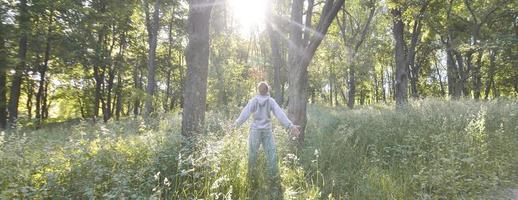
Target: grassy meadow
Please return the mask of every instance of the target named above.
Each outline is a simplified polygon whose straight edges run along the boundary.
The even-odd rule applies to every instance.
[[[384,106],[371,106],[353,110],[310,106],[305,145],[300,149],[279,126],[274,130],[282,182],[284,199],[507,199],[507,188],[518,188],[518,100],[498,100],[486,102],[462,101],[421,100],[412,102],[409,108],[398,110]],[[207,134],[190,141],[183,140],[180,131],[181,118],[177,113],[164,114],[152,119],[128,118],[114,122],[94,124],[86,121],[72,121],[47,125],[39,129],[23,128],[2,134],[0,141],[0,199],[221,199],[247,199],[247,147],[248,125],[231,131],[222,129],[237,116],[238,112],[222,113],[213,112],[206,115]],[[260,178],[261,189],[265,194],[269,191],[264,173]],[[264,156],[262,152],[259,160],[260,168],[265,168]]]

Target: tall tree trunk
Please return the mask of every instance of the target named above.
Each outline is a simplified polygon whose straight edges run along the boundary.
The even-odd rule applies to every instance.
[[[7,101],[6,94],[6,69],[4,68],[5,69],[0,69],[0,130],[6,129],[7,125],[7,115],[6,110],[7,106],[6,105]],[[0,48],[2,48],[0,51],[3,51],[3,44],[1,44]],[[0,65],[3,65],[5,62],[1,60]],[[3,39],[1,37],[0,39],[0,43],[3,43]],[[5,59],[4,58],[3,53],[0,59]]]
[[[155,61],[156,54],[157,40],[159,25],[159,18],[160,0],[156,0],[155,2],[152,21],[151,21],[150,17],[148,1],[144,0],[144,7],[146,15],[146,24],[148,35],[148,42],[149,46],[148,53],[148,64],[147,62],[148,70],[148,75],[147,77],[148,81],[146,89],[146,93],[145,110],[144,115],[148,117],[153,110],[153,96],[156,83],[155,79],[156,59]]]
[[[7,115],[6,111],[7,107],[7,99],[6,95],[7,91],[6,85],[7,81],[7,67],[3,67],[7,65],[7,50],[5,44],[5,35],[4,31],[1,31],[0,32],[0,66],[2,66],[2,68],[0,68],[0,130],[3,130],[7,128]],[[0,27],[4,30],[3,21],[0,21]],[[4,16],[0,15],[0,20],[4,20],[3,19]]]
[[[171,74],[173,70],[172,60],[172,56],[173,38],[172,31],[174,22],[175,8],[176,7],[173,7],[171,17],[169,21],[168,28],[168,45],[167,50],[168,48],[167,57],[167,68],[166,87],[166,91],[163,104],[164,112],[168,112],[170,110],[171,106],[169,103],[169,98],[171,98]]]
[[[380,79],[381,83],[382,96],[383,102],[387,103],[386,102],[386,97],[385,82],[385,70],[382,64],[381,73],[381,77],[380,75],[381,81]]]
[[[333,68],[330,64],[329,66],[329,106],[333,106],[333,92],[334,88],[332,87],[334,87],[333,78]]]
[[[378,79],[376,74],[376,70],[375,69],[372,76],[373,76],[374,93],[374,100],[377,104],[379,101],[379,97],[378,99],[379,93],[379,86]]]
[[[134,90],[138,93],[140,93],[141,89],[141,80],[140,76],[139,63],[135,63],[133,72]],[[139,95],[136,95],[133,103],[134,104],[133,109],[133,113],[135,116],[139,115],[140,99]]]
[[[122,89],[124,86],[124,84],[122,80],[121,73],[118,73],[117,75],[117,79],[116,96],[116,103],[115,114],[117,122],[120,118],[120,117],[122,110],[122,102],[123,104],[122,98],[123,100],[122,93]]]
[[[307,119],[306,113],[307,83],[307,69],[306,69],[300,65],[301,51],[303,50],[302,41],[302,29],[298,26],[302,24],[303,10],[303,4],[304,0],[293,0],[291,10],[291,23],[289,29],[290,30],[289,37],[290,42],[288,47],[289,51],[288,58],[288,82],[289,86],[288,95],[288,114],[293,123],[300,125],[304,131]]]
[[[280,45],[281,45],[280,31],[280,27],[278,25],[278,20],[275,14],[273,13],[274,7],[272,3],[273,0],[269,0],[269,9],[267,9],[267,16],[270,16],[269,20],[266,27],[269,35],[270,40],[271,54],[271,62],[273,66],[274,70],[274,82],[273,87],[274,93],[274,97],[276,101],[279,105],[283,105],[283,97],[281,89],[281,68],[282,62]]]
[[[106,122],[111,118],[112,114],[112,90],[114,83],[115,74],[115,70],[113,66],[111,66],[108,70],[108,76],[106,90],[106,104],[104,108],[103,117],[103,121]]]
[[[417,45],[421,30],[421,25],[420,19],[415,19],[410,45],[407,50],[407,57],[408,65],[410,70],[409,71],[411,87],[412,97],[414,98],[418,98],[419,94],[418,93],[417,86],[419,78],[419,74],[420,66],[415,64],[416,47]]]
[[[457,66],[455,62],[453,50],[451,48],[447,47],[446,54],[447,58],[447,67],[448,73],[447,71],[448,81],[448,90],[450,95],[452,99],[458,99],[460,98],[462,89],[459,86],[459,78],[458,73]]]
[[[30,30],[30,21],[28,11],[27,0],[20,0],[19,7],[19,15],[18,20],[20,25],[19,27],[21,36],[20,36],[18,52],[18,65],[16,66],[14,75],[12,77],[12,81],[10,95],[10,99],[8,107],[9,117],[9,121],[12,126],[16,126],[16,122],[18,117],[18,109],[19,101],[21,90],[21,86],[23,78],[23,71],[25,70],[26,66],[27,43],[29,30]]]
[[[102,94],[102,86],[104,81],[104,77],[103,72],[105,71],[100,69],[104,64],[104,48],[105,32],[105,28],[103,27],[98,33],[98,38],[96,52],[96,62],[95,62],[93,67],[94,73],[95,86],[94,93],[94,106],[93,121],[96,122],[97,118],[99,115],[99,110],[101,102]]]
[[[168,112],[170,107],[169,103],[169,99],[171,95],[171,68],[169,68],[168,70],[167,68],[166,79],[166,90],[164,96],[163,104],[164,112]]]
[[[101,94],[101,89],[103,80],[102,79],[98,65],[94,65],[94,76],[95,82],[94,101],[94,108],[93,119],[95,123],[96,121],[96,120],[99,115],[99,111]]]
[[[189,41],[186,53],[186,58],[188,69],[183,89],[183,95],[184,99],[182,117],[182,134],[185,136],[191,136],[203,133],[204,127],[204,121],[206,106],[207,77],[208,73],[209,45],[209,30],[210,18],[214,0],[192,0],[189,2],[188,31]]]
[[[407,61],[405,53],[405,43],[403,33],[404,35],[404,24],[402,20],[402,15],[401,10],[397,9],[392,9],[393,21],[393,33],[395,41],[395,50],[396,72],[396,80],[395,91],[396,105],[399,107],[403,106],[407,104],[408,80],[408,68]]]
[[[48,119],[49,114],[49,110],[51,103],[52,102],[48,101],[48,95],[49,81],[46,81],[43,95],[42,108],[42,118],[43,120]]]
[[[302,28],[298,25],[302,24],[303,0],[294,0],[292,4],[291,22],[289,38],[290,42],[289,51],[289,70],[288,81],[290,89],[289,90],[288,115],[294,124],[300,125],[301,129],[299,140],[300,144],[302,144],[304,140],[304,136],[307,119],[307,114],[306,110],[308,97],[308,67],[318,47],[322,41],[330,25],[336,16],[340,8],[341,8],[345,0],[339,0],[335,1],[331,0],[327,0],[323,6],[321,15],[314,34],[310,36],[307,45],[303,45],[302,34]]]
[[[40,67],[39,72],[40,78],[38,86],[38,90],[36,96],[36,107],[35,112],[36,110],[36,116],[35,116],[38,121],[38,123],[42,121],[42,115],[41,117],[42,110],[42,106],[43,96],[45,85],[46,77],[46,72],[48,69],[48,63],[50,59],[51,42],[52,30],[53,16],[53,12],[52,10],[49,16],[49,20],[47,30],[46,42],[45,47],[44,64]]]
[[[409,77],[410,77],[412,97],[416,98],[419,96],[417,88],[419,77],[420,65],[416,65],[415,62],[416,48],[419,41],[421,31],[422,27],[421,23],[422,17],[428,5],[429,1],[425,1],[423,5],[421,7],[419,12],[414,18],[414,23],[413,30],[411,35],[411,39],[409,47],[407,49],[407,60],[409,68]]]

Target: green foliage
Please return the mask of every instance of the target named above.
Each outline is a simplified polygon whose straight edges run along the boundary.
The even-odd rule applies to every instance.
[[[518,109],[516,101],[494,101],[489,103],[469,102],[448,102],[427,100],[413,102],[412,108],[400,111],[381,108],[375,108],[347,111],[333,111],[321,108],[313,110],[314,118],[318,117],[318,122],[323,124],[315,124],[316,120],[312,120],[305,157],[309,160],[313,149],[319,149],[323,161],[321,165],[323,176],[327,178],[325,185],[336,185],[335,190],[325,187],[324,193],[331,193],[335,196],[349,197],[353,199],[383,199],[387,198],[402,199],[449,199],[496,198],[487,196],[488,192],[499,189],[517,181],[516,168],[518,161],[514,155],[518,154],[516,131],[518,129],[517,118]]]
[[[354,110],[346,110],[317,107],[311,107],[305,147],[299,150],[283,129],[276,128],[274,132],[276,141],[285,199],[491,199],[500,198],[498,191],[518,184],[518,160],[516,156],[518,152],[518,102],[503,100],[482,103],[473,101],[453,102],[427,100],[413,102],[411,108],[399,110],[377,106]],[[0,140],[0,199],[22,198],[37,199],[88,198],[117,199],[121,198],[212,199],[246,199],[248,187],[246,178],[248,126],[230,131],[221,130],[230,122],[220,113],[208,113],[207,126],[208,134],[188,141],[182,139],[179,133],[180,121],[177,114],[158,115],[156,120],[148,120],[128,118],[118,122],[93,125],[87,121],[72,121],[59,124],[50,124],[40,130],[24,129],[14,130],[14,136]],[[261,193],[268,194],[268,184],[264,171],[259,178]],[[258,169],[265,169],[264,156],[261,152]]]

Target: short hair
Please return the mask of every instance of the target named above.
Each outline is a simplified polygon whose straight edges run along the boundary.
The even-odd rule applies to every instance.
[[[258,82],[257,89],[259,93],[259,94],[264,95],[266,95],[267,94],[269,89],[269,85],[265,82],[260,82],[259,84]]]

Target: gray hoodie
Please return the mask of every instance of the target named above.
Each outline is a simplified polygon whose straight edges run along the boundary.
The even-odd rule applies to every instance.
[[[270,112],[272,112],[285,128],[290,128],[294,125],[292,123],[285,114],[275,100],[268,95],[257,95],[249,101],[245,108],[242,111],[240,115],[234,124],[237,127],[246,121],[251,114],[253,114],[253,118],[254,120],[251,127],[253,129],[272,129],[271,116]]]

